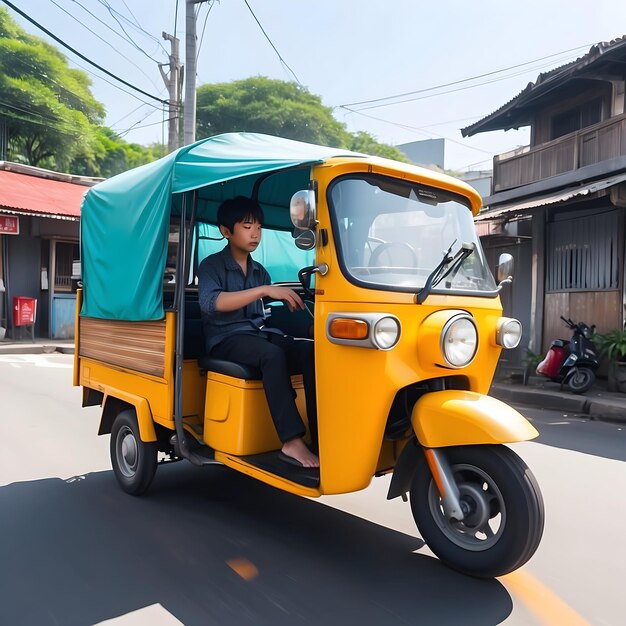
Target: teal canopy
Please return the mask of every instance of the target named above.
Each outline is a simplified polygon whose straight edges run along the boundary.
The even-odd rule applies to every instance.
[[[83,291],[82,315],[99,318],[135,321],[161,319],[163,315],[163,276],[167,257],[170,217],[179,215],[183,193],[197,191],[197,218],[199,222],[214,223],[217,206],[225,199],[237,195],[256,197],[265,212],[265,227],[286,231],[291,228],[288,210],[291,194],[308,186],[311,166],[333,157],[365,155],[345,150],[320,146],[254,133],[229,133],[206,139],[180,149],[157,161],[120,174],[91,188],[86,195],[81,209],[81,252]]]

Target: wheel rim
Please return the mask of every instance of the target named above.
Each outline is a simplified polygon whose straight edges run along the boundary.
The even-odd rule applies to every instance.
[[[572,376],[570,381],[570,385],[575,388],[579,388],[583,387],[589,383],[590,377],[590,373],[586,370],[576,370]]]
[[[126,478],[132,478],[136,474],[139,454],[137,441],[135,435],[129,427],[123,426],[118,433],[116,441],[116,455],[120,471]]]
[[[504,531],[506,523],[506,508],[503,496],[492,478],[483,470],[475,466],[467,464],[459,464],[452,467],[456,483],[459,490],[461,506],[465,516],[462,522],[450,520],[445,516],[440,496],[434,481],[430,484],[428,498],[431,515],[442,533],[452,542],[466,550],[477,551],[487,550],[497,543]]]

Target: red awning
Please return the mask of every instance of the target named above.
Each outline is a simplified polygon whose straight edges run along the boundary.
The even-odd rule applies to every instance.
[[[46,215],[53,217],[80,218],[80,209],[84,195],[90,187],[85,185],[59,181],[13,172],[0,170],[0,212]]]

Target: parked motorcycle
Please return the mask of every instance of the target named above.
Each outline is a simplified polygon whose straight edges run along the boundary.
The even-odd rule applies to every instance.
[[[596,325],[589,326],[583,322],[575,323],[570,319],[559,316],[573,333],[570,340],[557,339],[552,342],[547,354],[536,370],[537,374],[545,376],[556,382],[561,382],[561,387],[566,384],[573,394],[581,394],[587,392],[594,384],[599,363],[597,351],[591,339]]]

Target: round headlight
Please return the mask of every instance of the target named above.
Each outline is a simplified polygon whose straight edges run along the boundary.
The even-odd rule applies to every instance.
[[[511,349],[515,348],[519,345],[522,335],[522,325],[518,320],[510,318],[500,318],[496,335],[496,343],[506,349]]]
[[[471,318],[464,315],[454,317],[445,325],[442,332],[441,341],[442,353],[447,364],[452,367],[459,368],[467,365],[474,359],[478,345],[478,336],[476,328]]]
[[[384,317],[375,323],[372,334],[373,341],[378,348],[382,350],[388,350],[395,346],[399,339],[400,333],[400,326],[398,320],[392,317]]]

